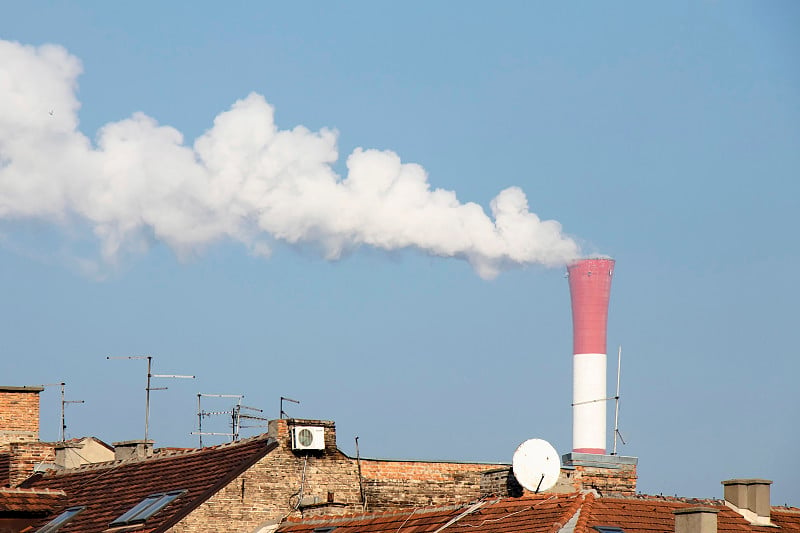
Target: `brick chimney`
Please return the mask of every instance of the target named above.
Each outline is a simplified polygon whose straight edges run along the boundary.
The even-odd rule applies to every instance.
[[[128,441],[113,442],[114,452],[114,460],[143,459],[153,456],[153,440],[132,440]]]
[[[675,533],[717,533],[717,517],[718,509],[709,507],[691,507],[674,510],[675,525],[674,529]]]
[[[44,388],[37,386],[16,387],[8,386],[0,386],[0,487],[14,487],[32,475],[36,468],[53,462],[55,456],[52,444],[39,442],[39,394]]]
[[[0,445],[4,444],[26,442],[37,442],[39,438],[39,394],[44,388],[35,386],[20,387],[0,386]]]
[[[772,525],[770,518],[771,507],[770,502],[770,486],[773,481],[761,479],[732,479],[723,481],[725,505],[737,512],[754,525]]]

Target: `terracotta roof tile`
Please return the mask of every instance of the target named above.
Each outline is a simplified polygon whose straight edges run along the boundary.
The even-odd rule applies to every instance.
[[[563,525],[573,516],[584,496],[578,494],[564,495],[549,495],[545,494],[493,500],[466,505],[357,516],[310,520],[298,522],[288,522],[280,529],[281,533],[311,533],[317,527],[336,526],[336,533],[371,533],[375,532],[432,533],[451,522],[445,530],[455,532],[468,532],[477,531],[495,533],[529,532],[534,533],[551,533],[555,524]]]
[[[28,513],[33,514],[46,513],[48,514],[57,508],[63,507],[63,503],[66,499],[66,495],[62,490],[11,488],[0,488],[0,513]]]
[[[468,505],[356,516],[319,518],[311,520],[290,520],[280,528],[279,533],[312,533],[315,528],[336,526],[335,533],[433,533],[446,526],[445,533],[512,533],[519,532],[542,533],[556,533],[573,518],[577,518],[574,533],[596,533],[595,526],[618,526],[626,533],[662,533],[674,531],[674,510],[699,505],[714,507],[718,510],[718,532],[723,533],[775,533],[775,527],[753,526],[719,500],[704,500],[650,497],[599,497],[589,492],[556,495],[531,495],[518,498],[507,498],[483,502],[474,508]],[[773,508],[771,516],[773,523],[779,526],[784,533],[800,533],[800,508]]]
[[[704,500],[651,497],[629,498],[608,498],[598,498],[590,513],[585,529],[576,529],[576,533],[596,533],[591,527],[605,525],[618,526],[628,533],[644,533],[674,531],[674,510],[702,505],[718,509],[717,520],[719,533],[739,533],[743,531],[764,532],[776,532],[774,527],[752,525],[740,515],[728,507],[721,500]],[[794,513],[789,510],[783,512],[773,508],[772,520],[787,531],[800,531],[800,512]]]
[[[190,451],[165,453],[147,459],[111,462],[63,472],[51,472],[31,478],[22,485],[27,488],[63,490],[67,495],[67,500],[51,514],[50,519],[71,506],[83,506],[87,508],[58,531],[65,533],[80,531],[88,533],[105,531],[111,522],[133,507],[148,495],[172,490],[185,489],[185,493],[149,519],[146,525],[148,531],[162,531],[171,526],[207,499],[215,492],[272,450],[277,445],[264,435],[235,443]]]

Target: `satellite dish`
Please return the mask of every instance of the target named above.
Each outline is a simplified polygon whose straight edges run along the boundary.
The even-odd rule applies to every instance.
[[[513,473],[519,483],[526,489],[535,493],[552,488],[558,480],[561,467],[559,455],[553,446],[545,440],[539,439],[529,439],[522,443],[514,453],[512,461]]]

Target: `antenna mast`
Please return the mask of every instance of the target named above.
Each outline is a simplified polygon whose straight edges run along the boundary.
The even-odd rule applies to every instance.
[[[614,431],[613,450],[611,455],[617,455],[617,441],[618,435],[623,444],[626,444],[619,430],[618,422],[619,416],[620,388],[621,360],[621,344],[618,350],[618,362],[617,383],[615,399],[615,412]]]
[[[231,437],[231,441],[238,441],[240,436],[240,431],[242,428],[263,427],[263,424],[249,425],[241,425],[241,419],[257,420],[266,421],[266,418],[241,412],[243,409],[258,412],[263,412],[263,410],[252,407],[242,405],[243,395],[217,394],[210,394],[198,393],[198,431],[191,433],[199,436],[199,442],[201,449],[203,445],[202,435],[226,436]],[[215,415],[231,415],[231,432],[229,433],[203,431],[202,426],[203,418]],[[236,403],[231,410],[223,411],[203,411],[201,401],[201,397],[224,398],[237,398]]]
[[[151,374],[152,361],[153,357],[148,355],[146,356],[107,356],[106,360],[115,359],[126,359],[130,360],[139,359],[147,359],[147,373],[145,411],[145,421],[144,438],[145,444],[148,440],[149,434],[150,390],[167,390],[169,387],[151,387],[151,378],[170,378],[191,379],[195,379],[195,375],[178,375],[156,374]]]
[[[60,386],[60,396],[61,400],[60,419],[61,423],[60,430],[60,442],[65,442],[66,423],[65,420],[65,406],[68,404],[80,404],[85,403],[84,400],[65,400],[65,382],[58,382],[60,383],[43,384],[42,387],[55,386]]]
[[[281,396],[280,399],[280,407],[279,418],[281,419],[286,418],[287,413],[284,411],[283,406],[284,401],[286,401],[291,402],[296,404],[300,404],[300,401],[296,400],[286,397]]]

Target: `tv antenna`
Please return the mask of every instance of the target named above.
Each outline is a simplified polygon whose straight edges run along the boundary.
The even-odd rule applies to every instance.
[[[60,416],[61,425],[60,430],[60,442],[65,442],[66,425],[65,418],[65,408],[67,404],[81,404],[85,403],[84,400],[65,400],[65,382],[58,382],[60,383],[43,384],[42,387],[56,386],[60,386],[60,405],[61,403]]]
[[[243,395],[217,394],[211,394],[197,393],[198,404],[198,430],[191,433],[198,435],[200,448],[203,448],[203,435],[224,436],[231,437],[231,441],[239,441],[241,428],[264,427],[264,424],[242,425],[241,420],[267,421],[267,418],[241,411],[248,411],[261,413],[264,410],[242,405]],[[203,431],[202,424],[204,418],[217,415],[231,415],[231,430],[229,433],[223,432],[213,432]],[[201,400],[204,397],[217,398],[237,398],[235,405],[230,410],[222,411],[203,411]]]
[[[296,400],[286,397],[281,396],[280,399],[280,411],[279,418],[283,419],[287,417],[287,413],[284,411],[283,406],[284,401],[286,401],[297,404],[300,404],[300,401]]]
[[[107,356],[106,360],[115,359],[126,359],[130,360],[147,359],[147,378],[146,385],[145,418],[144,441],[148,443],[149,431],[150,394],[151,390],[167,390],[169,387],[151,387],[151,378],[167,378],[190,379],[195,379],[194,375],[155,374],[151,372],[153,356],[146,355],[144,356]]]
[[[615,412],[614,431],[613,450],[611,455],[617,455],[617,437],[625,445],[625,441],[619,429],[618,421],[619,421],[620,386],[621,362],[621,344],[618,349],[618,362],[617,383],[615,399]]]

